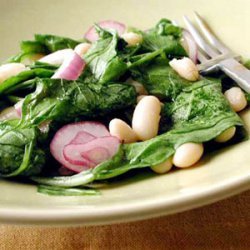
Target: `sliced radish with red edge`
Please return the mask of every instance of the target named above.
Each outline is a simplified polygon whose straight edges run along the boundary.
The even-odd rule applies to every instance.
[[[97,122],[80,122],[76,123],[70,124],[64,126],[56,132],[56,133],[50,145],[50,151],[54,158],[64,166],[69,169],[76,172],[81,172],[79,171],[85,170],[89,168],[88,166],[80,166],[76,164],[71,163],[64,158],[63,151],[64,147],[69,144],[77,138],[77,142],[81,136],[83,136],[82,132],[86,132],[86,133],[91,135],[94,137],[101,137],[110,136],[109,132],[106,127],[102,124]],[[87,139],[85,139],[81,138],[81,140],[85,142],[85,143],[92,140],[91,136],[87,135]]]
[[[99,164],[100,163],[112,157],[118,150],[120,143],[119,139],[116,137],[110,136],[106,136],[104,137],[100,137],[93,140],[87,143],[83,144],[70,144],[65,146],[63,150],[63,155],[67,161],[68,161],[73,164],[82,166],[88,166],[88,168],[92,168]]]
[[[78,132],[71,142],[68,144],[84,144],[96,138],[96,137],[84,131],[79,131],[81,132]]]

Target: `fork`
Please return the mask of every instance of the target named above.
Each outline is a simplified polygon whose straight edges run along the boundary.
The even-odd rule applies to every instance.
[[[191,34],[194,40],[198,46],[198,50],[197,57],[200,63],[197,65],[200,73],[206,74],[220,69],[227,75],[231,78],[243,89],[250,94],[250,71],[244,66],[238,62],[239,57],[235,55],[235,54],[213,35],[211,31],[198,13],[195,12],[195,18],[198,25],[203,35],[203,37],[201,34],[196,27],[195,27],[187,16],[183,17],[188,30]]]

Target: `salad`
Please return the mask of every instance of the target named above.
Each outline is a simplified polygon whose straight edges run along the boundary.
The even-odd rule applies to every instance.
[[[21,181],[26,180],[37,183],[39,192],[54,195],[90,195],[99,194],[98,190],[91,188],[96,183],[109,180],[128,172],[132,173],[136,168],[144,172],[146,167],[159,174],[164,174],[175,168],[186,168],[195,165],[204,154],[216,148],[224,147],[248,138],[243,123],[238,113],[250,104],[250,95],[238,87],[235,83],[220,72],[207,76],[201,76],[197,69],[196,46],[189,33],[181,27],[174,25],[169,19],[162,19],[154,27],[144,31],[134,28],[128,28],[124,24],[114,21],[104,21],[93,25],[85,34],[84,38],[79,40],[52,35],[36,34],[33,41],[21,41],[21,51],[0,66],[0,177]]]

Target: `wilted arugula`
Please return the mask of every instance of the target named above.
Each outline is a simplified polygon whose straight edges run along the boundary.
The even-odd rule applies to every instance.
[[[149,167],[161,163],[173,155],[177,148],[184,143],[189,142],[205,143],[213,139],[231,126],[244,127],[241,119],[231,108],[222,93],[222,86],[220,80],[212,78],[203,78],[191,83],[178,75],[169,65],[169,59],[186,56],[186,52],[181,44],[182,29],[174,25],[168,19],[162,19],[151,29],[144,31],[136,30],[142,37],[142,43],[130,47],[116,32],[106,30],[96,25],[99,37],[84,56],[87,66],[77,81],[71,81],[60,79],[50,79],[59,67],[39,62],[29,65],[29,69],[4,81],[0,86],[0,95],[4,106],[6,97],[13,100],[24,99],[21,111],[23,116],[19,119],[0,122],[0,176],[6,177],[21,176],[32,176],[33,181],[51,186],[39,186],[39,192],[55,195],[80,195],[99,194],[95,191],[86,189],[80,191],[74,188],[68,188],[87,184],[97,180],[109,179],[120,175],[133,169]],[[159,135],[152,139],[146,141],[121,145],[116,155],[111,159],[101,163],[94,168],[72,176],[64,177],[49,177],[43,176],[44,172],[49,172],[50,168],[48,163],[51,156],[48,148],[51,138],[57,129],[63,125],[78,120],[100,120],[117,114],[128,117],[132,115],[137,95],[134,86],[127,83],[130,78],[143,84],[149,94],[159,97],[163,105],[161,116],[161,126]],[[9,61],[18,62],[27,56],[38,54],[46,54],[66,48],[74,48],[80,41],[52,35],[35,35],[34,41],[22,41],[21,46],[21,52]],[[47,131],[41,131],[41,126],[46,123],[50,125]],[[250,103],[250,96],[246,94]]]

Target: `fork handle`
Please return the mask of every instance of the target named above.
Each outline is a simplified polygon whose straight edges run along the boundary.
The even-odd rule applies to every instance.
[[[234,59],[232,58],[221,61],[219,64],[220,69],[227,75],[231,78],[243,89],[248,93],[250,93],[250,70],[249,70],[244,66]]]

